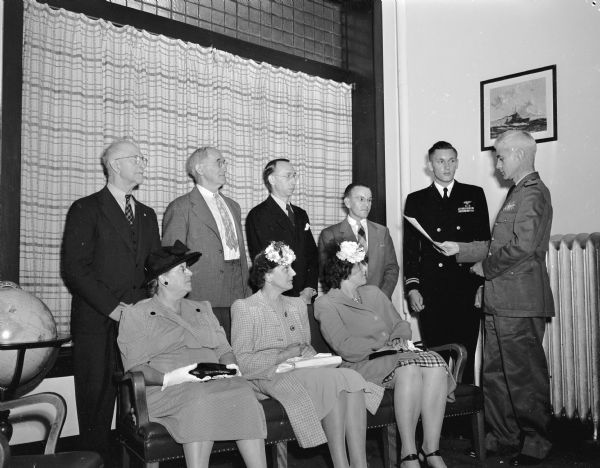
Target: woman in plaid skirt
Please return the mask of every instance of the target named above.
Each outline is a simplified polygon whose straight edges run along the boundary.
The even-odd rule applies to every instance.
[[[320,324],[323,335],[329,344],[344,360],[342,366],[356,370],[367,380],[388,388],[394,388],[394,404],[397,423],[402,443],[401,467],[420,467],[415,438],[416,425],[421,416],[423,425],[423,444],[420,450],[420,456],[430,467],[446,467],[439,451],[439,441],[447,398],[453,398],[452,392],[456,385],[443,359],[435,352],[421,350],[412,345],[410,324],[402,319],[386,295],[376,286],[366,284],[365,252],[362,246],[356,242],[345,241],[332,247],[323,271],[323,281],[328,292],[315,301],[315,315]]]

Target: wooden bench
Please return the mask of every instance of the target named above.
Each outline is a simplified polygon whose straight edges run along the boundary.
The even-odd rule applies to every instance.
[[[123,468],[129,467],[131,460],[148,468],[158,468],[160,462],[184,458],[182,446],[174,441],[162,425],[149,421],[143,374],[128,372],[119,380],[116,427],[118,439],[122,447]],[[474,447],[481,461],[485,458],[485,451],[483,427],[483,397],[480,387],[460,383],[466,351],[461,345],[451,344],[441,347],[436,347],[435,350],[449,352],[452,356],[451,368],[455,378],[459,383],[455,393],[457,401],[447,404],[445,417],[471,415]],[[267,438],[265,442],[270,450],[273,468],[287,468],[287,442],[295,440],[293,430],[282,405],[274,399],[261,400],[267,424]],[[368,429],[382,428],[384,468],[395,468],[398,457],[398,440],[393,403],[393,391],[387,389],[379,409],[375,415],[368,413],[367,424]],[[320,332],[319,326],[313,315],[312,306],[309,306],[309,319],[313,347],[319,352],[328,352],[329,349]],[[229,308],[213,308],[214,312],[230,338],[231,321]],[[237,451],[235,442],[214,442],[213,453]]]

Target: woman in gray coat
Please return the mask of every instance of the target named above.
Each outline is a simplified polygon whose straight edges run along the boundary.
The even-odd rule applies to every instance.
[[[315,316],[320,322],[323,335],[330,345],[344,360],[342,366],[354,369],[369,381],[394,389],[394,404],[396,419],[402,443],[401,464],[403,468],[419,467],[415,436],[416,426],[420,416],[423,423],[423,444],[419,454],[428,466],[439,468],[446,466],[439,451],[439,441],[446,400],[455,387],[455,383],[443,359],[436,353],[418,349],[412,345],[410,324],[402,320],[387,296],[378,287],[366,284],[364,248],[356,242],[346,241],[331,247],[324,269],[324,282],[328,292],[315,301]]]
[[[266,424],[263,410],[248,382],[241,377],[236,361],[223,329],[206,301],[192,301],[184,298],[190,291],[192,273],[189,268],[201,255],[197,252],[186,253],[189,249],[178,240],[173,247],[163,247],[151,254],[146,264],[151,298],[124,308],[120,322],[118,341],[125,371],[141,372],[144,376],[150,420],[162,424],[176,441],[182,444],[187,468],[207,468],[214,440],[236,440],[240,452],[248,468],[266,468],[264,441],[266,434]],[[225,364],[229,369],[237,370],[237,376],[204,381],[189,373],[200,362]]]

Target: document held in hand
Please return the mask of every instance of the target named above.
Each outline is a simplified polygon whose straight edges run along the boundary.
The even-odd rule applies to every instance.
[[[337,367],[341,364],[342,360],[340,356],[333,355],[330,353],[319,353],[310,358],[305,358],[299,357],[291,358],[277,366],[276,373],[281,373],[290,371],[294,369],[304,368],[329,367]]]
[[[443,252],[443,250],[441,246],[441,243],[439,242],[434,241],[430,236],[420,224],[416,218],[411,217],[404,215],[403,215],[406,220],[419,232],[439,250]]]

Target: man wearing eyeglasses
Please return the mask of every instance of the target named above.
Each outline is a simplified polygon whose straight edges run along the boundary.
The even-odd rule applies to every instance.
[[[246,219],[246,231],[248,239],[248,247],[251,259],[263,250],[271,241],[282,241],[289,245],[295,253],[296,257],[292,267],[296,274],[293,279],[293,288],[285,293],[291,296],[300,297],[307,303],[311,303],[313,296],[317,293],[318,269],[318,254],[316,244],[310,228],[310,222],[306,211],[295,205],[291,204],[290,200],[296,186],[298,175],[294,167],[288,159],[276,159],[267,163],[263,171],[263,181],[269,192],[270,196],[250,211]]]
[[[202,256],[192,267],[192,290],[189,295],[189,299],[209,301],[213,307],[228,307],[237,299],[244,298],[250,295],[248,284],[248,268],[241,221],[241,209],[238,203],[220,193],[220,189],[226,184],[226,161],[221,152],[213,147],[202,147],[192,153],[186,163],[187,172],[196,183],[192,191],[176,199],[167,206],[163,219],[163,245],[168,246],[179,240],[188,246],[191,250],[201,252]]]
[[[158,224],[154,210],[136,200],[132,194],[133,189],[143,182],[147,160],[135,144],[127,140],[118,140],[109,145],[102,153],[101,160],[107,180],[106,186],[98,192],[74,202],[68,211],[64,233],[62,257],[63,278],[72,295],[71,320],[71,332],[73,340],[73,368],[81,448],[99,451],[110,467],[109,437],[116,393],[116,388],[113,383],[113,373],[120,367],[116,339],[122,304],[133,304],[146,297],[144,285],[145,276],[144,269],[145,259],[152,250],[160,247]]]

